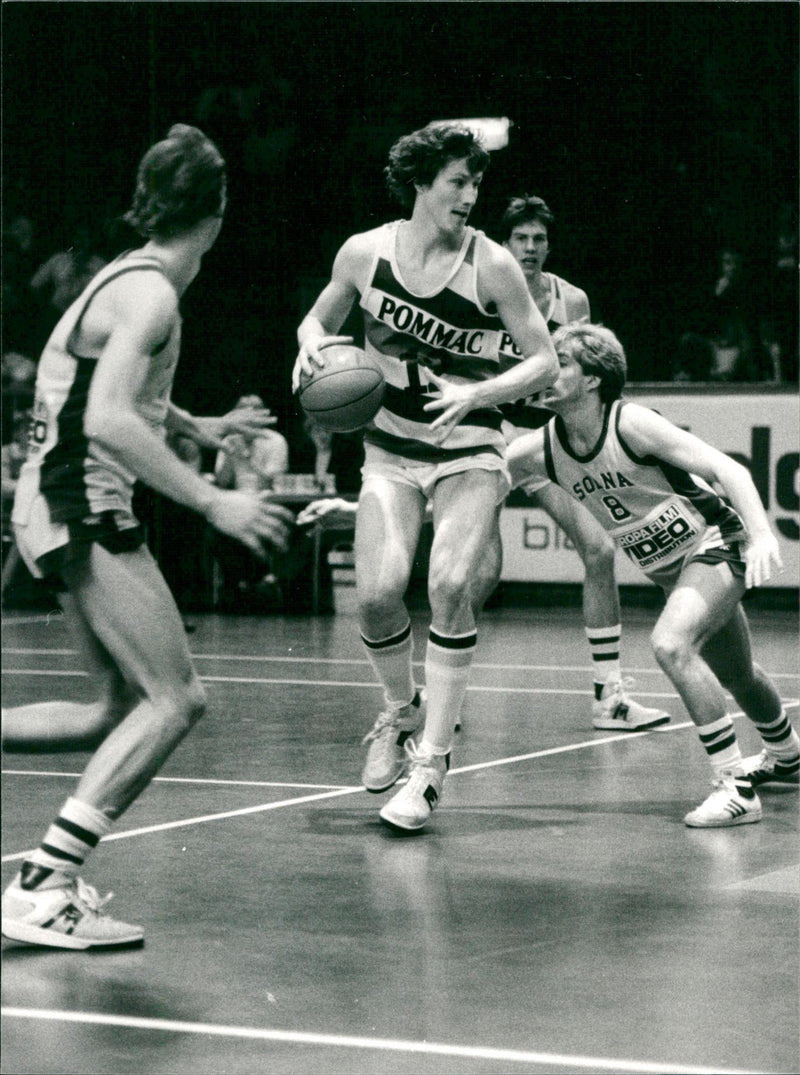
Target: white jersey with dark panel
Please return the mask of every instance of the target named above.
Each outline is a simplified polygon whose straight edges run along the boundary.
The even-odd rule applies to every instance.
[[[365,442],[403,457],[434,463],[488,451],[503,456],[505,447],[498,407],[471,410],[453,431],[444,446],[437,443],[437,434],[429,428],[440,412],[425,412],[422,407],[433,399],[436,389],[427,375],[429,370],[455,384],[468,384],[492,378],[500,372],[500,349],[512,342],[496,313],[480,304],[477,285],[482,245],[488,241],[482,233],[468,227],[447,280],[435,290],[421,295],[406,287],[396,259],[397,221],[375,229],[375,254],[360,299],[365,325],[365,350],[382,368],[387,387],[382,408],[365,433]]]
[[[690,554],[744,540],[744,527],[737,513],[699,477],[650,455],[640,457],[627,444],[619,429],[619,418],[625,403],[619,399],[607,407],[602,433],[595,448],[583,457],[570,449],[563,420],[555,416],[544,430],[545,465],[548,477],[581,502],[613,537],[616,543],[645,574],[652,574]]]
[[[49,537],[42,533],[37,546],[62,544],[69,540],[69,524],[93,520],[110,511],[130,515],[135,475],[84,434],[84,420],[89,390],[99,355],[84,353],[79,343],[82,321],[99,291],[123,275],[134,272],[164,272],[157,259],[125,253],[99,272],[76,302],[66,311],[48,340],[39,363],[26,462],[22,468],[16,492],[12,520],[16,527],[38,527],[41,531],[53,529]],[[147,377],[136,402],[137,412],[154,430],[162,434],[180,348],[180,322],[177,318],[169,335],[155,348]]]
[[[505,404],[501,408],[504,418],[518,429],[537,429],[543,427],[552,417],[552,413],[536,405],[536,395],[525,399]],[[551,335],[561,326],[570,323],[571,319],[568,312],[567,293],[572,286],[565,280],[552,273],[545,274],[549,282],[549,297],[547,309],[543,314],[548,329]],[[509,338],[504,343],[501,360],[501,372],[509,368],[524,358]]]

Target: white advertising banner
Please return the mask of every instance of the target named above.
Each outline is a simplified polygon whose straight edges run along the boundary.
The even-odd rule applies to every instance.
[[[793,588],[800,587],[800,491],[798,484],[799,413],[797,396],[781,392],[755,392],[751,389],[644,386],[626,388],[626,398],[650,407],[737,459],[749,469],[780,544],[785,569],[770,581],[770,587]],[[583,567],[571,544],[548,515],[540,509],[509,505],[501,515],[504,581],[582,582]],[[617,552],[617,577],[619,584],[646,584],[646,578],[624,554]]]

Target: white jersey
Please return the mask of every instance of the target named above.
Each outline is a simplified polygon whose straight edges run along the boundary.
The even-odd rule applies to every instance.
[[[81,323],[97,292],[121,275],[135,271],[164,272],[158,260],[134,253],[122,255],[100,271],[81,295],[64,314],[48,340],[39,363],[27,455],[16,490],[13,523],[26,527],[38,496],[45,499],[51,524],[86,519],[108,511],[130,512],[135,476],[85,434],[83,426],[90,385],[99,356],[83,353],[79,345]],[[154,361],[136,404],[138,413],[155,430],[162,433],[180,349],[180,323],[177,319],[168,337],[155,348]]]
[[[554,417],[544,430],[545,467],[548,477],[581,502],[613,537],[616,543],[644,573],[652,573],[698,550],[744,539],[744,527],[738,514],[700,478],[652,456],[638,457],[619,432],[619,418],[625,403],[618,399],[607,407],[601,436],[591,452],[581,457],[570,448],[563,419]]]
[[[482,233],[468,227],[447,280],[434,291],[423,294],[414,293],[405,285],[396,257],[398,221],[375,229],[375,254],[359,300],[365,323],[365,350],[382,369],[386,384],[383,406],[365,433],[365,442],[402,456],[438,463],[478,452],[494,451],[504,455],[505,441],[500,431],[501,413],[495,406],[470,411],[447,438],[446,446],[439,445],[437,433],[429,429],[439,412],[425,412],[422,407],[434,398],[435,388],[427,376],[427,369],[459,385],[495,377],[500,371],[500,349],[511,342],[497,314],[483,307],[478,297],[477,283],[481,246],[488,241]]]

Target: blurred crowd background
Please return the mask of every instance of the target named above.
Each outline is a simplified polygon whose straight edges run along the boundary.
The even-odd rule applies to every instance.
[[[792,3],[36,3],[3,4],[3,381],[8,382],[9,355],[35,358],[60,311],[95,268],[134,241],[118,220],[130,202],[135,166],[144,150],[176,121],[196,124],[217,142],[229,165],[230,208],[222,237],[184,301],[185,341],[175,400],[196,413],[221,413],[246,392],[257,392],[278,415],[293,452],[292,470],[313,470],[312,451],[289,390],[297,324],[318,291],[345,236],[401,215],[384,188],[382,170],[395,138],[436,119],[507,116],[513,121],[508,148],[495,152],[472,223],[492,234],[510,195],[541,195],[555,213],[548,267],[586,290],[595,318],[614,327],[628,348],[632,381],[739,380],[794,384],[797,377],[798,4]]]

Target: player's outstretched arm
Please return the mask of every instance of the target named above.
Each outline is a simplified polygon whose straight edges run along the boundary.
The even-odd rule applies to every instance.
[[[512,441],[507,450],[507,460],[514,489],[527,485],[531,481],[542,481],[548,478],[545,462],[544,439],[544,429],[538,429],[529,433],[523,434]]]
[[[748,470],[729,456],[692,434],[675,426],[662,416],[646,408],[630,403],[623,408],[620,418],[620,432],[635,453],[645,456],[649,454],[702,478],[710,484],[719,486],[743,521],[749,539],[745,553],[746,569],[745,584],[749,588],[766,584],[773,575],[783,570],[778,542],[772,531],[759,495]]]
[[[451,384],[427,370],[427,375],[439,391],[439,396],[424,406],[424,411],[441,412],[431,424],[431,430],[438,430],[442,441],[470,410],[501,404],[531,395],[554,383],[558,375],[558,362],[545,321],[530,297],[521,269],[511,254],[497,244],[486,242],[490,255],[482,276],[481,298],[485,306],[495,305],[505,326],[522,354],[527,357],[500,375],[476,384]]]
[[[206,517],[214,528],[238,540],[249,548],[260,560],[265,558],[268,547],[273,546],[284,552],[288,549],[290,531],[295,518],[287,508],[269,501],[269,492],[257,494],[250,491],[223,491],[212,503]]]
[[[292,388],[295,392],[299,386],[300,374],[310,375],[325,364],[324,348],[333,344],[352,344],[353,337],[337,335],[358,296],[358,281],[364,278],[371,256],[371,248],[365,234],[358,234],[349,238],[340,249],[334,261],[331,278],[298,328],[297,334],[299,350],[292,377]]]
[[[354,525],[358,505],[356,501],[350,501],[336,497],[316,500],[307,505],[298,515],[296,521],[298,526],[305,526],[313,524],[321,525],[325,529],[337,529],[346,528]]]
[[[170,403],[166,423],[168,430],[190,438],[203,447],[218,450],[229,450],[223,442],[225,437],[231,434],[238,434],[250,440],[264,430],[272,427],[277,424],[277,419],[266,407],[249,407],[235,408],[223,416],[194,416]]]

